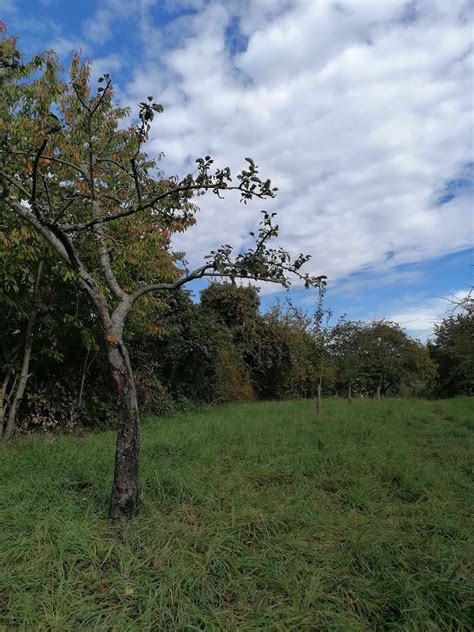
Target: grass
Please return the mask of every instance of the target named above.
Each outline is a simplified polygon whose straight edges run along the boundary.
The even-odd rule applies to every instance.
[[[112,525],[105,518],[112,473],[114,433],[91,434],[83,438],[30,436],[2,449],[0,456],[1,496],[0,545],[0,630],[118,630],[238,630],[353,631],[364,630],[460,631],[473,629],[473,585],[468,562],[474,558],[469,539],[471,532],[473,400],[460,399],[440,402],[389,400],[378,402],[356,400],[351,408],[344,401],[324,401],[324,415],[316,421],[313,403],[304,401],[239,404],[162,419],[147,419],[143,425],[140,516],[130,524]]]

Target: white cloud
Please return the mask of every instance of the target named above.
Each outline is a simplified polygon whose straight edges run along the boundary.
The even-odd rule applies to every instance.
[[[79,40],[66,39],[65,37],[59,36],[47,43],[47,47],[55,51],[59,56],[62,60],[66,60],[70,57],[72,52],[79,50],[86,52],[81,45]]]
[[[387,319],[397,322],[412,335],[419,338],[424,342],[432,334],[434,325],[438,323],[445,317],[447,313],[453,310],[453,303],[459,302],[468,295],[469,289],[456,291],[452,296],[443,298],[442,297],[432,298],[428,300],[422,301],[417,304],[408,305],[397,312],[390,315]]]
[[[85,20],[82,26],[82,30],[86,39],[94,43],[104,44],[110,39],[113,33],[114,24],[118,19],[129,18],[132,22],[140,19],[154,3],[154,0],[136,0],[132,2],[129,0],[101,0],[93,17]],[[127,32],[128,37],[131,32]]]
[[[326,273],[333,282],[361,269],[380,269],[437,257],[468,247],[473,237],[472,198],[462,193],[440,206],[435,195],[472,160],[472,65],[470,5],[462,0],[405,2],[400,0],[331,2],[322,0],[222,1],[182,0],[182,9],[195,9],[164,26],[155,26],[148,0],[139,4],[135,15],[143,40],[143,53],[125,92],[131,104],[152,93],[165,105],[165,113],[159,117],[150,144],[151,153],[165,152],[167,159],[162,166],[170,173],[184,174],[193,167],[193,158],[210,152],[217,164],[240,168],[242,156],[251,155],[280,189],[276,200],[243,206],[230,194],[224,203],[210,196],[202,198],[197,228],[180,237],[176,244],[194,263],[219,243],[231,241],[238,247],[244,246],[262,208],[280,213],[281,243],[293,253],[312,253],[312,273]],[[99,11],[94,20],[97,32],[108,38],[114,15],[128,15],[132,4],[119,0],[107,0],[104,17]],[[226,29],[236,16],[242,36],[248,38],[246,49],[231,55],[226,44]]]
[[[418,284],[426,280],[426,272],[417,269],[409,270],[386,269],[387,264],[379,269],[370,274],[365,274],[361,276],[348,277],[334,284],[331,288],[331,296],[349,298],[353,298],[361,295],[368,290],[392,286],[396,286],[400,287],[408,285]]]

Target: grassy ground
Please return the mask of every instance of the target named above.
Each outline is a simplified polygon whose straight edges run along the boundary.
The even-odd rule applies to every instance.
[[[471,630],[473,626],[473,594],[469,574],[472,490],[472,441],[473,401],[459,399],[443,402],[401,401],[355,401],[351,408],[343,401],[325,401],[323,418],[315,420],[312,402],[261,403],[233,405],[166,419],[148,419],[143,425],[141,514],[133,523],[115,526],[105,520],[113,458],[113,433],[93,434],[85,437],[25,438],[0,452],[1,499],[0,542],[0,630],[154,630],[341,630]]]

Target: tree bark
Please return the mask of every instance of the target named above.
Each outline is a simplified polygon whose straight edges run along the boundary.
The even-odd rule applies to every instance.
[[[4,421],[8,403],[8,397],[7,395],[8,391],[8,387],[11,376],[10,374],[7,374],[4,379],[2,384],[0,388],[0,435],[3,435],[3,429]]]
[[[351,404],[352,404],[352,382],[350,379],[348,387],[348,403]]]
[[[33,328],[38,311],[38,297],[42,274],[43,273],[44,261],[41,259],[38,263],[35,278],[32,300],[32,306],[25,333],[22,363],[17,386],[9,409],[7,421],[3,435],[4,440],[8,441],[12,439],[15,433],[18,409],[24,394],[29,375],[29,367],[31,358],[32,346]]]
[[[107,353],[117,391],[117,429],[115,463],[111,501],[109,511],[109,517],[114,520],[130,519],[136,515],[138,499],[138,473],[140,440],[139,427],[139,412],[134,378],[128,352],[122,340],[110,341],[114,336],[109,336],[107,340]]]
[[[382,381],[382,377],[380,377],[379,382],[377,385],[376,394],[377,401],[381,399],[381,391]]]
[[[321,404],[322,384],[322,378],[320,377],[317,387],[316,411],[317,416],[321,416]]]

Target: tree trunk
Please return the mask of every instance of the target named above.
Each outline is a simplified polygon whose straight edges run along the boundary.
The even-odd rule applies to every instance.
[[[40,260],[37,267],[33,292],[32,301],[32,306],[25,333],[22,364],[16,389],[9,409],[7,421],[3,436],[4,440],[8,441],[13,438],[16,428],[17,412],[23,397],[29,375],[29,370],[32,348],[32,340],[33,328],[38,311],[38,297],[42,274],[43,273],[44,261]]]
[[[316,413],[319,417],[321,413],[321,403],[322,383],[322,377],[320,376],[317,388]]]
[[[87,373],[91,366],[94,360],[95,354],[89,363],[90,351],[88,349],[86,356],[84,364],[82,373],[79,393],[78,398],[78,409],[80,409],[82,405],[83,401],[83,397]]]
[[[4,379],[2,384],[0,388],[0,435],[3,435],[3,429],[4,421],[8,403],[8,387],[11,376],[10,374],[7,374]]]
[[[376,394],[377,401],[381,399],[381,391],[382,381],[382,377],[380,377],[379,382],[377,385]]]
[[[136,515],[138,498],[138,466],[140,439],[139,428],[139,414],[135,383],[128,352],[122,340],[111,340],[115,337],[110,335],[107,339],[107,353],[117,391],[117,431],[114,476],[109,514],[110,518],[114,520],[130,519]]]
[[[348,387],[348,403],[351,404],[352,404],[352,382],[350,379]]]

